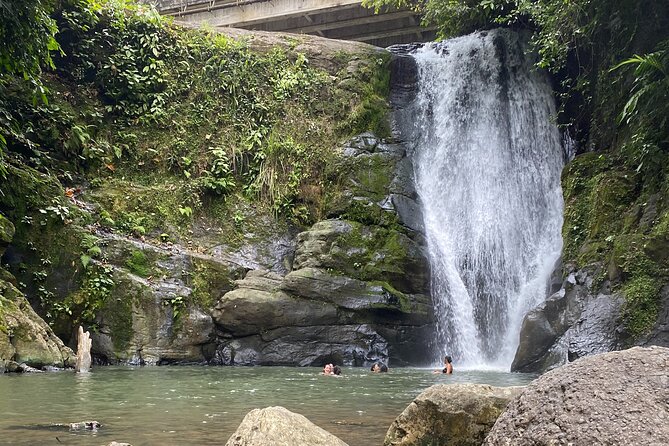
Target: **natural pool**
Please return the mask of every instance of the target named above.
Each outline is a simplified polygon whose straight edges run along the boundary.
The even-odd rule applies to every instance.
[[[96,367],[89,375],[66,372],[18,375],[0,375],[0,445],[106,445],[112,440],[129,442],[134,445],[223,445],[236,429],[247,412],[255,408],[279,405],[305,416],[313,422],[353,446],[381,445],[387,429],[398,414],[424,389],[437,383],[484,383],[499,386],[524,385],[535,376],[489,371],[457,371],[451,376],[432,374],[430,369],[406,368],[391,369],[388,374],[371,374],[368,369],[344,368],[342,377],[321,376],[318,368],[264,367],[218,367],[184,366],[180,367]],[[104,426],[96,432],[47,429],[48,424],[91,420],[98,420]]]

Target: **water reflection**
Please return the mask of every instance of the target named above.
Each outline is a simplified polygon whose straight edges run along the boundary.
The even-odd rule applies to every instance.
[[[64,444],[75,445],[106,444],[112,440],[125,441],[134,444],[186,444],[209,445],[224,443],[235,430],[246,413],[252,409],[280,405],[304,415],[313,422],[341,438],[350,445],[380,445],[391,422],[422,390],[434,384],[481,383],[502,386],[523,385],[533,378],[529,375],[486,371],[457,371],[450,376],[432,374],[432,369],[392,369],[389,373],[373,374],[363,368],[344,368],[342,377],[321,376],[318,368],[259,367],[251,368],[219,367],[161,367],[139,368],[105,367],[84,375],[65,372],[34,375],[0,375],[0,445]],[[97,432],[39,429],[52,423],[68,423],[91,419],[99,420],[104,426]]]

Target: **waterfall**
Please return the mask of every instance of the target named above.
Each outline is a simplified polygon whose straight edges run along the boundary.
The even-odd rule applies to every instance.
[[[436,355],[453,355],[456,366],[508,369],[514,357],[523,315],[546,298],[550,278],[562,249],[561,229],[563,205],[560,180],[564,159],[560,132],[552,121],[555,115],[554,98],[546,75],[535,68],[521,36],[509,30],[493,30],[424,46],[413,53],[418,69],[418,91],[399,124],[401,133],[412,146],[416,183],[422,206],[432,274],[431,290],[438,322]]]

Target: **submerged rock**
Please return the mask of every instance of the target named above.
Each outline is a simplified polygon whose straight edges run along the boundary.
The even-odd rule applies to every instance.
[[[306,417],[292,412],[279,406],[262,409],[255,409],[247,414],[240,425],[227,442],[225,446],[346,446],[345,442],[309,421]]]
[[[101,424],[97,421],[81,421],[83,422],[79,422],[69,423],[69,426],[70,430],[96,430],[100,428]]]
[[[42,373],[45,371],[29,366],[24,363],[17,363],[13,361],[8,361],[6,367],[6,371],[14,373]]]
[[[385,446],[457,445],[464,446],[468,445],[475,446],[480,445],[491,428],[510,400],[522,392],[522,387],[506,387],[502,388],[476,384],[457,384],[449,385],[441,384],[430,387],[418,396],[395,420],[388,431],[384,442]]]
[[[605,445],[669,445],[669,372],[669,349],[661,347],[642,348],[636,347],[628,350],[606,353],[580,359],[572,363],[549,372],[529,384],[524,392],[513,400],[497,421],[485,441],[486,446],[508,445],[521,446],[528,445],[586,445],[590,444]]]

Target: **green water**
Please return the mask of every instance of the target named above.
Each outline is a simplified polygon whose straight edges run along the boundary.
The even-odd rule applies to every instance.
[[[261,367],[98,367],[86,375],[65,372],[19,375],[0,375],[0,445],[106,445],[112,440],[128,442],[134,445],[223,445],[236,429],[246,413],[255,408],[280,405],[305,416],[313,422],[353,446],[381,445],[387,429],[398,414],[424,389],[438,383],[485,383],[498,386],[523,385],[534,377],[527,375],[497,372],[457,371],[451,376],[433,374],[427,369],[392,369],[388,374],[371,374],[368,369],[344,368],[342,377],[321,376],[317,368]],[[104,425],[96,432],[59,430],[47,427],[52,423],[67,423],[94,419]]]

